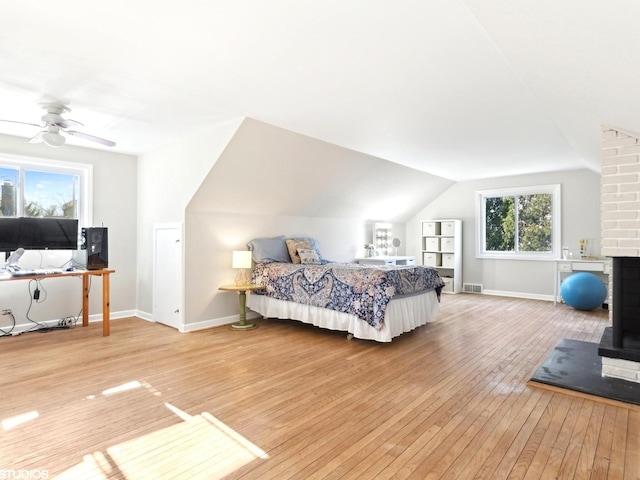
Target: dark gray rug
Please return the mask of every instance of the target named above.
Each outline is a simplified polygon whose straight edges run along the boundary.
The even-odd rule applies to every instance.
[[[554,349],[532,377],[532,381],[614,400],[640,405],[640,383],[636,383],[608,377],[602,377],[601,372],[602,365],[601,358],[598,354],[598,344],[594,343],[567,339],[563,339]]]

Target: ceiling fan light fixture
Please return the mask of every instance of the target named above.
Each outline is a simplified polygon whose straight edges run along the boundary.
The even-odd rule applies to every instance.
[[[65,144],[65,138],[57,132],[44,132],[42,135],[42,141],[46,144],[53,147],[57,147],[61,146]]]
[[[72,127],[83,126],[83,124],[75,120],[62,118],[61,113],[72,111],[67,107],[58,103],[40,104],[46,110],[46,114],[41,117],[43,125],[19,121],[0,119],[0,122],[4,122],[24,124],[46,129],[29,139],[29,143],[35,144],[42,143],[52,147],[60,147],[66,143],[66,139],[61,132],[110,147],[114,147],[116,143],[112,141],[92,135],[77,131],[71,130],[66,130]]]

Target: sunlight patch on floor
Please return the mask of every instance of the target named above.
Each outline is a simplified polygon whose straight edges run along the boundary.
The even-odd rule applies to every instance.
[[[131,390],[139,388],[143,385],[138,381],[132,381],[121,385],[107,389],[102,391],[102,395],[106,396]]]
[[[39,417],[38,411],[33,411],[27,412],[16,416],[3,419],[2,424],[4,430],[8,430],[22,424],[26,423]]]
[[[218,479],[257,459],[268,460],[268,454],[209,413],[192,416],[167,402],[166,406],[183,420],[182,422],[107,448],[107,452],[98,452],[84,457],[83,462],[69,469],[55,478],[76,480],[89,478],[96,479],[118,478],[123,479],[151,478],[156,479]]]

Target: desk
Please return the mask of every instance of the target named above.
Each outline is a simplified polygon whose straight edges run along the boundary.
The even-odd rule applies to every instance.
[[[110,336],[110,274],[115,272],[115,270],[109,269],[102,269],[100,270],[75,270],[58,274],[51,274],[27,276],[15,276],[17,277],[8,276],[0,277],[0,281],[14,281],[53,278],[82,277],[82,325],[87,327],[89,316],[89,277],[94,276],[102,276],[102,312],[103,336]]]
[[[246,292],[251,291],[262,290],[266,288],[262,285],[250,284],[248,285],[227,285],[219,287],[219,290],[226,291],[235,291],[239,293],[239,322],[233,323],[231,326],[232,329],[245,330],[255,328],[257,328],[257,325],[246,322]]]
[[[569,275],[574,272],[582,271],[598,273],[605,275],[609,275],[610,271],[610,259],[587,260],[570,259],[566,260],[556,260],[556,270],[554,290],[554,306],[560,298],[560,292],[559,292],[563,274]]]
[[[398,266],[405,265],[415,265],[415,256],[377,256],[375,257],[370,257],[356,258],[354,262],[360,264],[373,265],[394,265]]]

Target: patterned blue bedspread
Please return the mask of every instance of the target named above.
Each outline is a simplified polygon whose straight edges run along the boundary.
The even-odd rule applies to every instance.
[[[383,327],[386,307],[394,295],[408,294],[435,289],[439,297],[444,283],[435,269],[421,266],[371,266],[354,264],[331,263],[324,265],[305,265],[289,263],[259,263],[254,269],[252,276],[252,283],[264,285],[266,290],[253,292],[278,299],[321,307],[355,315],[379,330]]]

